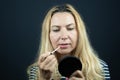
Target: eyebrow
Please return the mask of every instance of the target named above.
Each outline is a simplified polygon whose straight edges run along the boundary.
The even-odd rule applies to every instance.
[[[61,27],[57,25],[52,25],[54,26],[50,26],[53,27]]]
[[[65,25],[68,27],[72,25],[76,25],[73,23],[69,23],[71,24]]]
[[[73,23],[71,23],[65,26],[68,27],[72,25],[76,25]],[[54,26],[50,26],[53,27],[61,27],[58,25],[52,25]]]

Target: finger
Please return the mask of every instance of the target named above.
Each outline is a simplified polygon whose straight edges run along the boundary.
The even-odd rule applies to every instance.
[[[50,70],[52,72],[54,69],[57,62],[57,60],[55,58],[51,60],[44,68],[46,70]]]
[[[51,55],[49,56],[45,59],[43,64],[46,65],[52,61],[50,60],[56,59],[54,55]]]
[[[43,53],[42,56],[41,54],[38,60],[38,65],[41,69],[41,66],[43,62],[46,58],[48,55],[48,51],[47,53]]]
[[[78,70],[74,72],[71,76],[74,76],[80,78],[84,78],[84,76],[82,72],[83,71]]]
[[[69,80],[83,80],[80,78],[74,77],[70,77],[72,78],[69,78]]]
[[[39,58],[38,64],[39,64],[45,60],[49,55],[50,52],[49,52],[42,54]]]
[[[43,69],[44,69],[45,66],[49,64],[52,60],[53,59],[56,57],[53,55],[48,56],[41,64],[40,62],[40,68]]]

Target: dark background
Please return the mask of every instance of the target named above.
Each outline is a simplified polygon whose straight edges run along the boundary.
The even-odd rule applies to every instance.
[[[89,34],[91,43],[94,48],[99,54],[100,58],[101,58],[108,63],[112,80],[118,80],[119,78],[120,64],[119,66],[120,60],[119,58],[120,54],[119,45],[120,37],[119,33],[120,27],[120,22],[119,20],[120,16],[119,7],[119,2],[116,0],[42,0],[3,0],[5,1],[0,1],[0,13],[1,17],[0,18],[0,46],[0,53],[1,65],[0,63],[1,75],[0,80],[27,80],[26,70],[28,66],[29,65],[33,62],[36,56],[39,44],[41,28],[42,21],[46,13],[49,8],[56,4],[69,3],[73,5],[79,12],[82,16],[85,23],[87,27],[87,30]]]

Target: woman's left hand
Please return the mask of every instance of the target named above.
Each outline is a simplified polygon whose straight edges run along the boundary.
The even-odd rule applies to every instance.
[[[78,70],[74,72],[69,79],[70,80],[85,80],[85,78],[82,72],[83,71]]]

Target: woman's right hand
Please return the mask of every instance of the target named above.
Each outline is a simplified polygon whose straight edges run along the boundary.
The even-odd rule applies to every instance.
[[[50,55],[50,52],[46,52],[48,53],[43,53],[40,57],[38,63],[40,70],[41,76],[46,79],[50,79],[55,68],[56,62],[57,64],[57,60],[55,56],[56,55]]]

